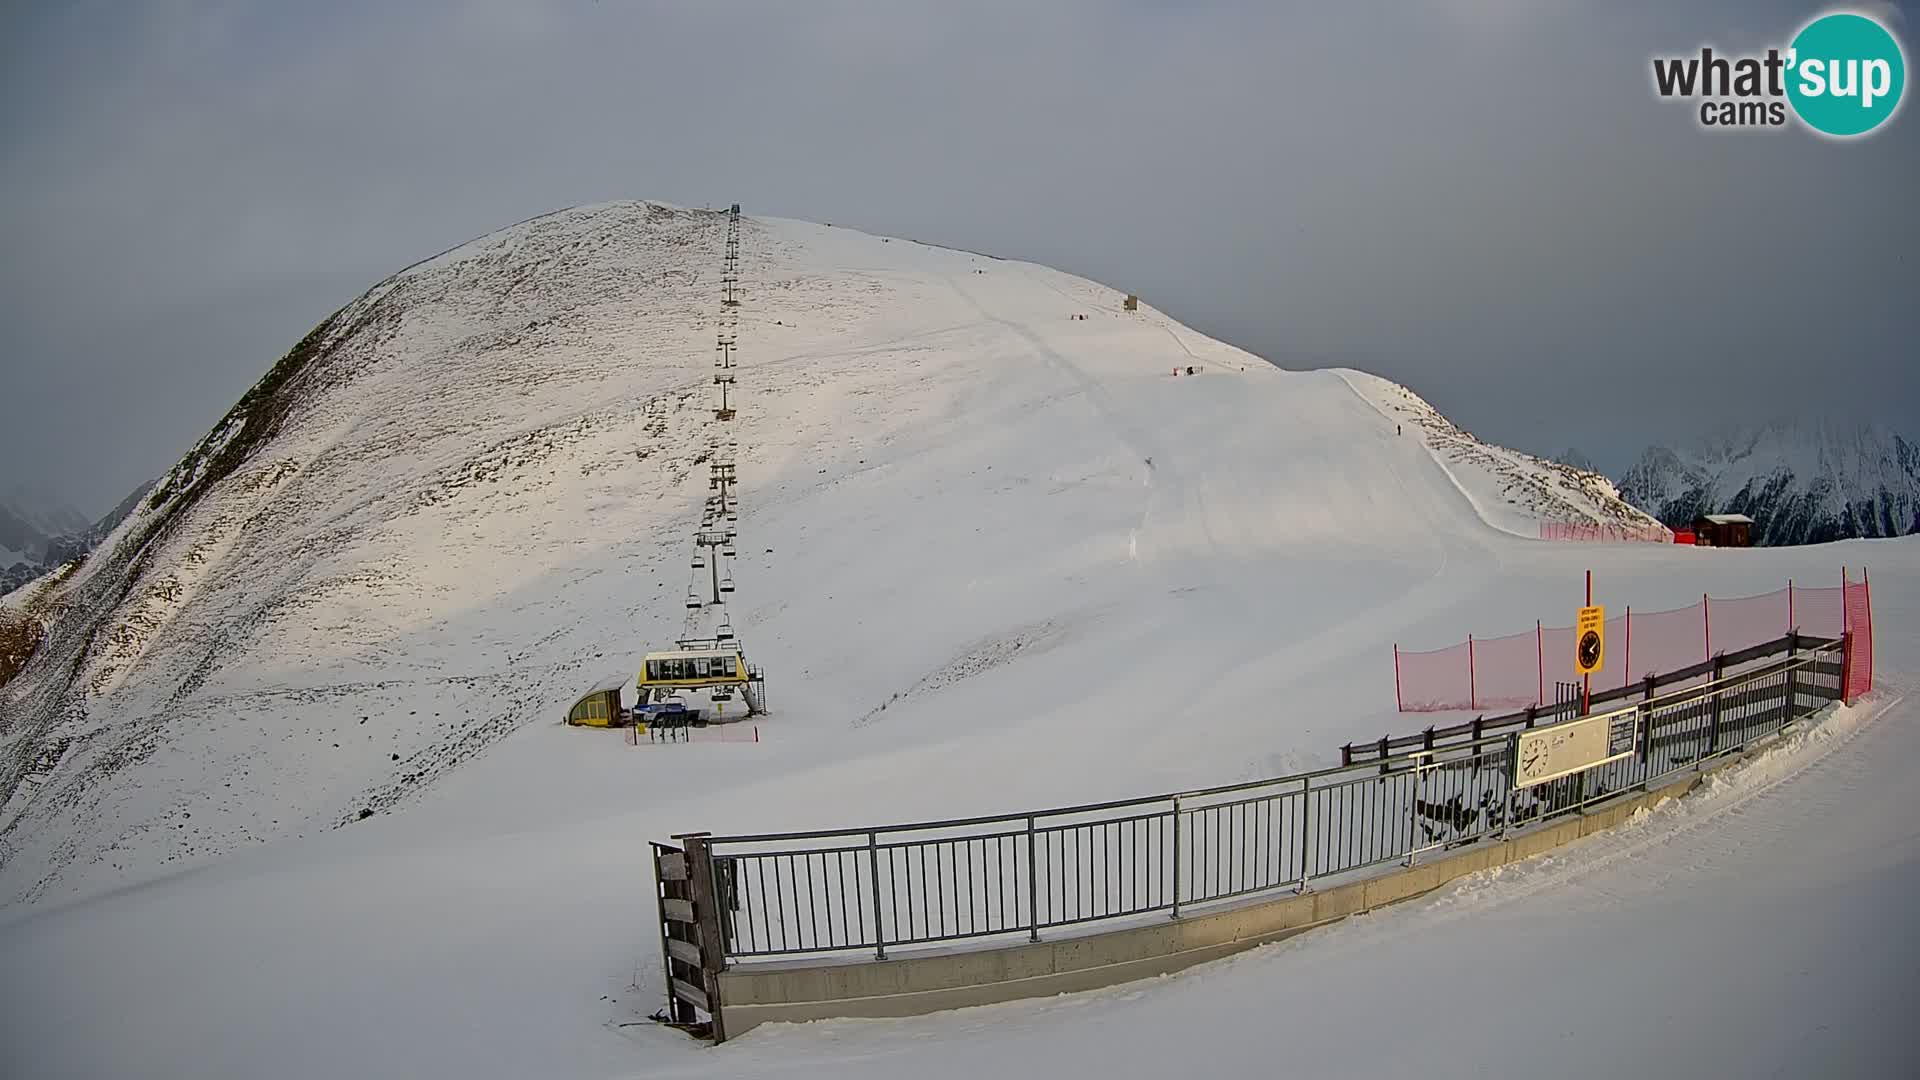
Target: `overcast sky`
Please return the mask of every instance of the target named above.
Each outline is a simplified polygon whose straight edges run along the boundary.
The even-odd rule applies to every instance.
[[[1408,384],[1480,436],[1541,452],[1576,445],[1615,471],[1647,444],[1726,421],[1807,410],[1874,419],[1920,433],[1919,117],[1909,105],[1881,135],[1845,144],[1798,131],[1713,135],[1650,89],[1649,56],[1783,44],[1818,5],[1745,0],[1710,3],[1530,0],[1279,3],[631,3],[493,3],[102,3],[7,5],[0,47],[0,480],[40,476],[92,515],[167,467],[311,325],[394,269],[471,237],[560,206],[622,198],[725,204],[1032,259],[1134,291],[1192,325],[1291,367],[1357,365]],[[1912,11],[1898,21],[1914,55]]]

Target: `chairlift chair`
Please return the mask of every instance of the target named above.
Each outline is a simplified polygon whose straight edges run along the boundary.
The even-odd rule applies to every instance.
[[[729,570],[727,575],[723,577],[719,584],[719,591],[722,593],[730,593],[735,591],[735,587],[733,579]]]
[[[730,622],[730,617],[723,616],[722,620],[715,633],[715,640],[723,642],[734,640],[734,632]]]
[[[700,551],[696,550],[691,563],[692,569],[704,569],[706,565],[704,556]]]
[[[703,605],[697,593],[690,587],[686,603],[687,609],[698,609]]]

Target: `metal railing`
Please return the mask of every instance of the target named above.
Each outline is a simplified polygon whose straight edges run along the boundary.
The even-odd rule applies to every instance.
[[[890,948],[1004,935],[1038,940],[1042,931],[1163,912],[1177,917],[1189,907],[1310,884],[1489,837],[1578,809],[1746,746],[1842,696],[1843,644],[1788,638],[1786,659],[1624,706],[1615,716],[1632,719],[1632,752],[1545,784],[1514,786],[1515,751],[1526,731],[1508,732],[1291,776],[1166,795],[1006,815],[815,832],[725,836],[708,838],[720,935],[727,960],[869,950],[882,959]]]
[[[1795,632],[1733,652],[1722,653],[1702,662],[1666,672],[1649,674],[1644,679],[1630,684],[1596,689],[1590,696],[1591,707],[1653,697],[1659,689],[1704,679],[1715,681],[1725,678],[1729,669],[1743,675],[1751,671],[1748,666],[1777,656],[1838,645],[1842,639],[1810,636]],[[1543,704],[1442,728],[1430,727],[1424,731],[1400,736],[1389,736],[1373,742],[1344,744],[1340,749],[1343,765],[1389,757],[1398,752],[1416,749],[1431,749],[1451,742],[1476,741],[1505,731],[1530,729],[1552,717],[1552,706]]]

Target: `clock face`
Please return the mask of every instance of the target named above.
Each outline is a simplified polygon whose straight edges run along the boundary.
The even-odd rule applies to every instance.
[[[1599,633],[1592,631],[1588,631],[1583,635],[1578,643],[1578,652],[1579,666],[1583,669],[1591,669],[1597,666],[1600,656],[1601,641]]]
[[[1526,774],[1532,774],[1545,764],[1546,748],[1544,744],[1539,742],[1535,742],[1529,745],[1521,760],[1521,773]]]

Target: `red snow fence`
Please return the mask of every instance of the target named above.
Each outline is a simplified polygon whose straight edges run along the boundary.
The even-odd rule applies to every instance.
[[[1851,582],[1843,568],[1841,587],[1809,588],[1789,582],[1784,589],[1756,596],[1716,599],[1703,594],[1701,600],[1685,607],[1649,613],[1627,608],[1606,622],[1607,656],[1601,673],[1592,677],[1594,690],[1634,683],[1651,674],[1674,671],[1777,639],[1790,632],[1835,639],[1851,634],[1853,643],[1847,654],[1843,697],[1849,701],[1871,689],[1873,661],[1870,587],[1865,579]],[[1572,627],[1545,627],[1537,622],[1534,630],[1490,639],[1469,636],[1465,642],[1430,652],[1394,649],[1397,704],[1400,712],[1519,709],[1548,703],[1547,687],[1579,679],[1574,670],[1575,632]]]
[[[1556,522],[1543,521],[1538,524],[1540,540],[1615,543],[1641,542],[1652,543],[1667,543],[1673,540],[1674,534],[1662,525],[1640,526],[1621,524]]]

